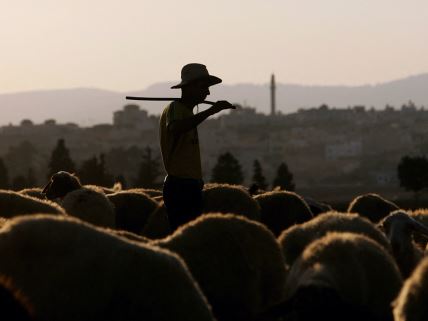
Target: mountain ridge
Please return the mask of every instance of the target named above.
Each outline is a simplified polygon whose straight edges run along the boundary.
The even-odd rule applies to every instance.
[[[8,93],[0,94],[0,109],[3,115],[0,119],[0,125],[18,124],[24,119],[30,119],[37,124],[49,119],[55,119],[60,123],[72,122],[84,126],[90,126],[101,123],[112,123],[113,112],[121,109],[125,104],[136,103],[151,114],[159,114],[166,102],[143,102],[126,100],[124,96],[155,96],[176,97],[180,96],[180,91],[169,89],[176,82],[164,82],[154,84],[141,90],[122,92],[89,87],[83,87]],[[332,86],[324,85],[306,85],[277,83],[276,90],[277,111],[284,113],[294,112],[301,108],[310,108],[325,104],[339,108],[345,108],[349,106],[360,105],[382,109],[388,104],[398,107],[411,100],[418,106],[422,105],[428,107],[428,72],[382,83],[354,86],[336,85]],[[235,103],[256,107],[258,112],[266,113],[270,112],[270,92],[268,83],[262,84],[239,83],[230,85],[223,84],[209,88],[212,92],[208,100],[216,100],[225,99]]]

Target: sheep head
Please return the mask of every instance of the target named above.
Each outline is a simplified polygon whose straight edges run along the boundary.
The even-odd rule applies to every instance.
[[[351,233],[342,233],[332,232],[308,245],[303,252],[291,267],[286,283],[286,300],[290,300],[299,320],[383,320],[390,316],[390,303],[396,296],[401,286],[401,277],[393,259],[379,244],[363,235]]]
[[[428,227],[419,222],[402,210],[399,210],[392,213],[380,222],[379,226],[385,233],[390,242],[394,256],[396,259],[404,276],[409,275],[420,259],[422,254],[413,242],[412,236],[415,232],[423,235],[428,236]]]
[[[419,222],[403,211],[399,210],[392,213],[380,222],[380,226],[384,231],[386,235],[390,241],[393,250],[397,250],[406,242],[411,242],[412,238],[412,233],[416,232],[426,236],[428,236],[428,227]]]
[[[51,178],[47,185],[43,189],[42,193],[46,195],[47,198],[51,200],[64,197],[66,194],[74,190],[81,188],[82,186],[77,176],[68,172],[64,171],[59,171],[51,176]]]

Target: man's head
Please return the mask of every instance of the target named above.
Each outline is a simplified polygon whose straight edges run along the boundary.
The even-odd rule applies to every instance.
[[[205,100],[206,96],[210,94],[209,87],[222,82],[220,78],[209,74],[207,69],[205,65],[196,63],[192,63],[184,66],[181,71],[181,83],[178,84],[172,87],[173,89],[180,88],[182,89],[183,97],[191,98],[195,103],[200,103]]]

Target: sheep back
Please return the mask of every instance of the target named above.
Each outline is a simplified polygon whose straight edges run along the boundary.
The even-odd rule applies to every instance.
[[[96,191],[101,191],[106,194],[112,194],[118,192],[122,190],[122,186],[121,183],[115,183],[113,187],[109,188],[109,187],[102,186],[90,184],[84,185],[85,189],[86,188],[94,189]]]
[[[61,206],[65,209],[66,213],[82,220],[93,224],[99,226],[114,228],[115,226],[115,218],[114,207],[103,192],[98,192],[92,189],[86,188],[81,188],[68,193],[60,202]]]
[[[150,239],[160,239],[164,238],[169,235],[172,231],[169,222],[166,207],[162,201],[157,207],[150,215],[147,220],[147,221],[140,234]]]
[[[59,214],[62,215],[66,213],[63,208],[57,204],[51,201],[47,200],[43,200],[33,197],[21,194],[17,192],[6,190],[0,190],[0,216],[5,218],[9,218],[17,216],[22,215],[37,213]]]
[[[426,303],[428,296],[428,258],[424,258],[417,267],[409,278],[405,282],[400,292],[393,305],[394,321],[423,321],[428,320],[428,307]]]
[[[320,214],[331,211],[334,209],[330,205],[311,198],[312,197],[303,197],[304,200],[309,207],[313,215],[313,216],[317,216]]]
[[[249,320],[266,309],[282,300],[286,273],[280,248],[273,234],[264,226],[257,222],[231,214],[227,215],[218,213],[204,215],[179,228],[168,238],[152,243],[178,253],[182,257],[213,307],[214,315],[220,320]]]
[[[261,222],[263,223],[277,236],[285,229],[295,224],[305,222],[313,218],[312,212],[302,197],[293,192],[283,191],[273,191],[258,195],[254,197],[260,206],[261,210]]]
[[[163,194],[163,192],[161,190],[148,188],[133,188],[126,191],[131,192],[136,192],[143,193],[147,195],[148,195],[153,198],[153,197],[162,196]]]
[[[108,194],[107,197],[114,206],[115,212],[115,222],[116,228],[126,230],[137,234],[141,232],[149,216],[158,207],[158,203],[145,194],[140,192],[121,191],[113,194]]]
[[[305,250],[290,270],[286,285],[286,297],[289,298],[298,295],[299,291],[308,287],[333,290],[338,296],[339,300],[349,307],[354,307],[355,311],[363,311],[372,316],[377,316],[376,320],[383,320],[391,318],[391,303],[399,292],[402,282],[400,273],[392,257],[376,242],[363,235],[351,233],[331,233],[312,242]],[[333,315],[336,311],[326,311]],[[323,320],[326,316],[318,317]],[[313,306],[317,306],[316,301]]]
[[[24,195],[29,196],[40,199],[45,200],[46,198],[45,194],[43,193],[43,189],[41,188],[36,187],[32,188],[28,188],[18,191],[19,194],[23,194]]]
[[[426,226],[428,226],[428,209],[422,208],[412,211],[408,211],[410,216],[412,217]],[[420,248],[425,249],[428,243],[426,237],[422,236],[417,233],[413,234],[415,242],[419,245]]]
[[[374,193],[367,194],[361,195],[352,200],[348,207],[347,212],[350,213],[356,213],[364,217],[368,218],[371,222],[377,223],[383,218],[393,211],[400,209],[396,204],[383,198],[379,195]]]
[[[27,298],[24,297],[22,293],[20,293],[12,283],[11,280],[6,278],[3,275],[0,279],[0,310],[2,314],[2,319],[12,321],[27,321],[34,320],[34,314],[33,309]]]
[[[105,229],[108,233],[112,233],[114,235],[125,238],[126,240],[144,243],[149,243],[151,240],[149,238],[139,235],[133,233],[125,230],[120,230],[105,228]]]
[[[305,223],[293,226],[282,232],[278,239],[283,251],[285,261],[287,265],[291,266],[298,257],[311,242],[325,235],[329,232],[351,232],[364,235],[372,239],[378,243],[389,252],[391,252],[390,246],[388,240],[382,232],[372,223],[367,219],[356,214],[346,214],[332,211],[327,213],[322,214]]]
[[[208,184],[204,187],[203,194],[203,213],[219,212],[220,213],[241,215],[250,219],[258,221],[260,220],[260,207],[244,187],[238,185],[220,184]]]
[[[113,320],[178,321],[199,320],[214,321],[208,303],[183,262],[178,256],[168,251],[148,245],[129,241],[106,232],[102,229],[73,218],[58,218],[51,216],[40,215],[12,219],[0,231],[0,274],[12,280],[14,284],[28,299],[32,304],[37,318],[41,320]]]

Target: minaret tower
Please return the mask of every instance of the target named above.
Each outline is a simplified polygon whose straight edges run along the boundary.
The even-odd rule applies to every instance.
[[[275,91],[276,91],[275,79],[275,75],[273,73],[271,76],[270,92],[271,90],[271,116],[274,116],[276,113],[276,100],[275,102],[276,95]]]

